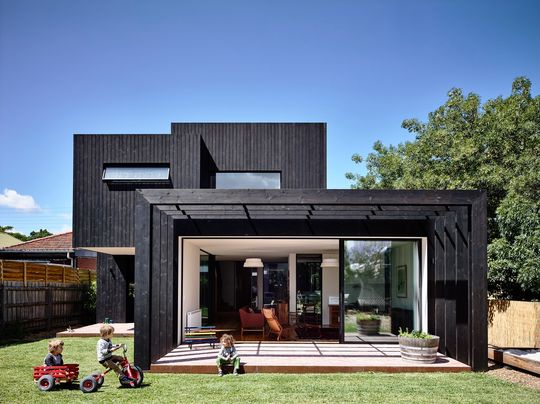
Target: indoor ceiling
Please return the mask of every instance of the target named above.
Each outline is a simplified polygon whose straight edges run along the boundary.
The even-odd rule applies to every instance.
[[[306,254],[315,254],[330,253],[337,254],[339,247],[339,239],[230,239],[218,238],[216,239],[185,239],[185,240],[198,246],[202,251],[216,256],[217,260],[243,260],[249,257],[253,257],[265,259],[280,258],[288,257],[289,253]]]

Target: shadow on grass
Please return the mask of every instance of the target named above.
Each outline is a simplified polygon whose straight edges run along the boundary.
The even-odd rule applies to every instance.
[[[151,383],[147,383],[143,382],[139,387],[134,387],[126,386],[122,385],[118,386],[118,389],[141,389],[146,388],[151,386]]]
[[[55,339],[58,332],[65,331],[65,327],[56,327],[52,329],[47,331],[32,332],[30,331],[19,331],[11,333],[9,330],[3,330],[0,333],[0,348],[5,347],[19,345],[39,341],[45,339]]]

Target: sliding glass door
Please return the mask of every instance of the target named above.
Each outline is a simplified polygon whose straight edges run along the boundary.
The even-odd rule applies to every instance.
[[[399,328],[412,330],[420,328],[419,260],[418,240],[345,240],[343,255],[344,259],[343,278],[344,326],[344,341],[371,343],[396,341]]]

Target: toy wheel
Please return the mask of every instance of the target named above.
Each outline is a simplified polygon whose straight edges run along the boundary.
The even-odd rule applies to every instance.
[[[135,365],[130,365],[130,369],[132,377],[136,381],[132,382],[122,382],[120,383],[124,386],[133,387],[139,387],[142,383],[144,378],[144,374],[141,368]],[[128,369],[127,366],[123,368],[122,373],[127,376],[129,377]]]
[[[91,376],[95,379],[98,386],[99,389],[103,384],[104,382],[104,378],[100,372],[93,372]]]
[[[51,375],[44,375],[39,378],[37,382],[37,386],[40,391],[50,391],[55,385],[55,381],[53,376]]]
[[[86,376],[80,383],[80,390],[85,393],[90,393],[95,392],[98,388],[98,384],[96,380],[93,376]]]

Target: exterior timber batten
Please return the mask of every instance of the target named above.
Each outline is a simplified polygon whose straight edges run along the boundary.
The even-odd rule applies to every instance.
[[[175,276],[178,268],[164,257],[174,255],[178,237],[216,236],[243,237],[329,236],[338,237],[409,236],[428,237],[428,304],[429,332],[441,337],[441,353],[470,365],[475,370],[487,369],[487,311],[485,299],[487,262],[485,246],[486,218],[486,193],[481,191],[371,191],[349,190],[175,190],[137,190],[137,212],[147,214],[143,222],[149,227],[136,234],[136,247],[140,262],[136,260],[136,295],[149,297],[136,301],[136,313],[146,321],[135,335],[136,347],[136,361],[146,367],[176,347],[177,332],[183,324],[176,324],[179,291],[172,300],[158,302],[156,297],[168,293],[163,289],[171,286],[160,282]],[[285,209],[271,210],[273,205],[285,206],[289,204],[304,205],[306,210],[313,211],[313,205],[328,205],[337,204],[357,207],[366,211],[365,206],[370,206],[371,214],[343,219],[337,211],[323,219],[289,217]],[[228,207],[252,205],[267,207],[273,219],[256,219],[249,216],[234,219],[214,214],[193,218],[183,209],[183,205],[209,205]],[[398,212],[405,207],[415,207],[417,216],[389,216],[373,221],[384,205],[391,212]],[[167,223],[167,241],[161,232],[159,244],[153,235],[160,227],[159,223]],[[149,330],[173,330],[172,334],[164,331],[159,335],[172,335],[172,339],[152,338]],[[444,208],[435,211],[434,206]]]

